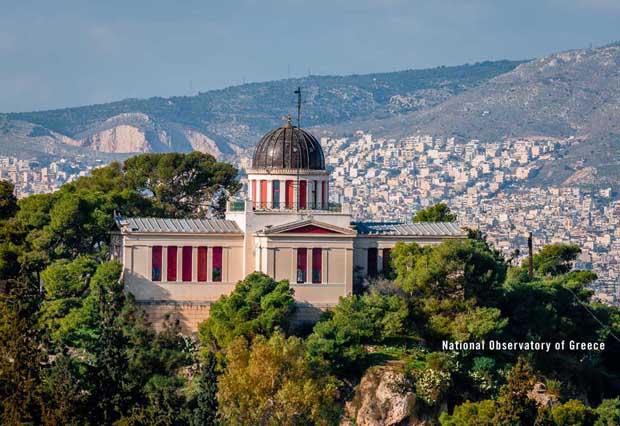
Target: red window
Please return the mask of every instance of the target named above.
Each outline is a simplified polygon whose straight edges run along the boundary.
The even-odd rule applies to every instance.
[[[200,282],[207,282],[207,254],[208,250],[207,247],[198,247],[198,254],[197,263],[198,261],[197,280]]]
[[[294,206],[293,207],[294,193],[294,182],[291,180],[287,180],[285,186],[286,184],[285,198],[286,208],[292,209]]]
[[[302,179],[299,183],[299,208],[302,209],[306,209],[307,207],[307,181]]]
[[[192,281],[192,252],[193,248],[190,246],[184,246],[182,249],[182,281],[187,282]]]
[[[152,281],[161,281],[162,277],[162,246],[152,246]]]
[[[252,180],[252,194],[251,198],[253,202],[253,207],[256,207],[257,193],[257,188],[256,181],[254,180]]]
[[[322,248],[312,248],[312,283],[322,283]]]
[[[382,254],[382,270],[384,274],[386,274],[390,273],[391,269],[390,256],[390,249],[388,248],[384,248]]]
[[[377,275],[377,270],[378,252],[377,248],[369,248],[367,254],[367,256],[368,276],[373,277]]]
[[[222,282],[222,247],[213,247],[212,252],[213,257],[212,278],[212,282]]]
[[[167,249],[167,281],[176,281],[177,277],[177,246],[168,246]]]
[[[297,275],[296,279],[297,283],[306,283],[307,261],[307,248],[298,248],[297,251]]]
[[[260,207],[262,208],[266,208],[267,206],[267,180],[261,180],[260,185],[261,190],[260,199]]]

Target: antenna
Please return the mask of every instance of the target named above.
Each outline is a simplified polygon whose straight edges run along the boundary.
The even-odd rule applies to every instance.
[[[302,95],[301,88],[302,87],[298,86],[297,90],[294,91],[295,94],[297,94],[297,102],[298,124],[298,128],[301,128],[301,111]]]
[[[530,232],[528,238],[528,277],[530,280],[534,278],[533,265],[533,239],[532,232]]]

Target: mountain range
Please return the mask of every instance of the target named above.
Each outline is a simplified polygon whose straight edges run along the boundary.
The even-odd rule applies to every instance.
[[[255,144],[263,133],[281,124],[283,115],[296,112],[295,88],[302,87],[302,126],[311,128],[317,135],[345,135],[359,129],[381,136],[396,137],[418,133],[455,137],[463,143],[472,138],[491,143],[506,138],[556,138],[571,141],[561,158],[546,163],[532,182],[536,184],[559,184],[567,182],[589,185],[614,185],[620,182],[620,42],[602,47],[561,52],[528,61],[497,61],[450,67],[348,76],[316,76],[242,85],[183,97],[131,99],[105,104],[54,110],[0,115],[0,154],[35,156],[83,155],[88,157],[108,159],[136,152],[153,152],[202,150],[226,159]]]

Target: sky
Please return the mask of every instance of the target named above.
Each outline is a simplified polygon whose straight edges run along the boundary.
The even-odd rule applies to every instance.
[[[557,51],[603,45],[620,40],[620,0],[233,0],[0,0],[0,112],[30,111],[108,102],[128,98],[183,95],[251,82],[321,74],[342,75],[465,64],[485,60],[534,58]]]

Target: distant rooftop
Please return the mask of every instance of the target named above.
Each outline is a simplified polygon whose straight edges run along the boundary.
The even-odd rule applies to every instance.
[[[444,237],[446,236],[461,237],[466,235],[457,224],[450,222],[432,222],[410,223],[407,224],[398,222],[354,222],[353,225],[360,235],[384,235],[407,236],[439,236]]]
[[[233,234],[242,233],[236,222],[230,220],[216,219],[179,219],[157,218],[125,218],[117,217],[115,220],[120,229],[131,232],[178,233],[229,233]]]

